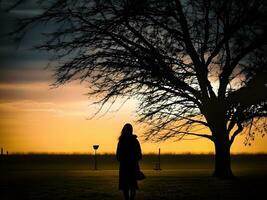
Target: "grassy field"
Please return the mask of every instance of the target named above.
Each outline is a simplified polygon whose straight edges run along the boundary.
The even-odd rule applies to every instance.
[[[17,199],[69,199],[78,200],[86,199],[95,200],[122,199],[121,193],[118,190],[118,165],[114,155],[103,155],[98,157],[98,162],[99,170],[93,171],[93,157],[86,155],[11,155],[0,160],[0,200]],[[205,199],[210,200],[221,199],[225,200],[230,199],[257,199],[261,198],[265,195],[265,191],[267,178],[267,155],[261,155],[254,156],[250,155],[238,155],[232,157],[233,170],[236,176],[235,180],[222,180],[212,177],[213,163],[213,155],[165,155],[161,157],[162,171],[157,171],[153,170],[156,159],[156,155],[145,155],[141,164],[143,170],[147,177],[144,181],[139,182],[140,189],[137,193],[137,199],[148,200],[167,199],[198,200]]]

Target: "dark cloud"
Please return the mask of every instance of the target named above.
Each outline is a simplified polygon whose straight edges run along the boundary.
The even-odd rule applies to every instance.
[[[12,89],[7,88],[3,89],[0,89],[0,102],[2,101],[4,102],[20,100],[28,99],[32,99],[33,98],[28,96],[30,95],[26,92],[20,89]]]
[[[69,99],[71,101],[76,98],[79,99],[84,98],[84,92],[81,91],[80,86],[72,86],[66,89],[51,89],[51,85],[53,82],[52,72],[51,68],[46,68],[51,56],[48,52],[36,50],[32,47],[41,44],[45,41],[45,37],[41,34],[44,32],[50,32],[56,28],[57,24],[49,25],[37,25],[29,30],[18,45],[8,34],[16,29],[16,20],[18,20],[22,17],[31,16],[38,14],[43,11],[36,5],[36,1],[26,1],[26,3],[19,6],[9,12],[6,12],[0,9],[0,89],[0,102],[23,100],[45,101],[49,101],[52,99],[65,101]],[[15,1],[0,1],[0,8],[7,8]],[[73,98],[73,92],[77,92],[77,95]]]
[[[0,84],[24,84],[46,82],[48,87],[52,82],[52,76],[51,69],[45,69],[51,56],[50,54],[44,51],[40,51],[33,49],[33,47],[43,42],[45,38],[41,33],[41,31],[49,31],[50,27],[45,27],[37,26],[28,31],[24,38],[20,42],[19,44],[15,42],[14,38],[10,37],[9,33],[15,30],[17,25],[16,20],[18,20],[22,17],[35,15],[41,13],[40,7],[35,3],[38,1],[27,1],[10,11],[4,11],[17,1],[15,0],[6,0],[2,1],[0,0],[0,68]],[[28,93],[20,89],[5,89],[1,88],[0,93],[0,99],[6,99],[27,98]]]
[[[53,88],[48,85],[52,83],[47,81],[48,82],[25,83],[20,83],[0,84],[0,103],[19,101],[30,100],[38,102],[72,102],[84,100],[87,100],[86,92],[86,88],[79,84],[70,84],[65,87]]]
[[[36,15],[41,13],[42,11],[35,1],[24,1],[24,3],[15,8],[8,12],[4,10],[9,7],[16,1],[0,1],[1,3],[0,16],[0,65],[3,65],[7,63],[16,63],[20,64],[22,62],[26,62],[40,60],[48,60],[52,56],[48,53],[43,51],[38,51],[33,48],[37,45],[41,44],[45,39],[41,32],[49,32],[52,28],[52,26],[45,26],[41,25],[31,28],[27,33],[20,42],[14,40],[14,37],[10,37],[9,33],[17,29],[17,23],[21,17],[30,16]]]
[[[33,63],[35,62],[31,62],[31,63],[27,65],[26,63],[23,65],[16,65],[12,66],[12,65],[2,67],[0,71],[0,83],[28,83],[33,82],[31,83],[38,82],[52,82],[52,74],[51,70],[46,68],[46,63],[39,62]]]

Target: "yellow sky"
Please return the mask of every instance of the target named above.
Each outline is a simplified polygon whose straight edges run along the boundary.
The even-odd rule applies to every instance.
[[[92,144],[100,144],[99,153],[114,153],[116,148],[117,140],[122,126],[127,122],[134,124],[134,131],[137,135],[141,135],[144,131],[142,128],[134,123],[137,118],[135,113],[136,105],[136,101],[130,101],[123,106],[122,109],[116,112],[109,112],[102,117],[98,116],[90,120],[88,118],[96,111],[97,107],[91,105],[91,100],[85,95],[86,91],[86,87],[76,83],[68,84],[59,88],[51,89],[48,82],[27,83],[10,83],[0,84],[0,146],[12,153],[13,152],[28,152],[87,153],[93,153]],[[142,149],[144,153],[156,152],[160,146],[162,153],[209,153],[214,151],[213,143],[206,139],[186,140],[177,142],[171,141],[156,144],[142,141],[139,136],[142,145]],[[247,152],[245,153],[267,152],[267,138],[256,137],[256,139],[252,146],[243,146],[244,137],[238,136],[232,148],[232,153]],[[115,105],[113,111],[119,106]]]

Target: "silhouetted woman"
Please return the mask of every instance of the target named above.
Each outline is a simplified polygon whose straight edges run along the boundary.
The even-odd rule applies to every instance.
[[[135,197],[136,189],[138,189],[137,178],[136,180],[136,175],[139,169],[139,166],[138,161],[141,160],[142,156],[140,145],[137,139],[137,135],[133,135],[133,129],[132,125],[127,123],[128,124],[125,124],[121,132],[121,134],[119,138],[116,155],[117,159],[120,163],[119,176],[119,189],[123,191],[123,193],[125,200],[133,200]]]

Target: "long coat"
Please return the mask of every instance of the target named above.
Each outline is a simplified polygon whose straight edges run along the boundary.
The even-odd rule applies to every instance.
[[[116,155],[117,159],[120,163],[119,176],[119,189],[122,190],[134,189],[138,189],[137,181],[136,178],[136,174],[139,169],[139,165],[138,161],[141,160],[142,156],[140,145],[136,135],[132,135],[132,136],[121,138],[118,143]]]

